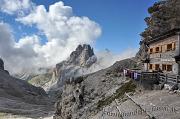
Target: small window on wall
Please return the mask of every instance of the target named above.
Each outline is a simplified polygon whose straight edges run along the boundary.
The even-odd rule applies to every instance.
[[[173,50],[173,45],[171,44],[167,44],[167,51],[169,51]]]
[[[156,53],[159,53],[160,52],[160,48],[158,47],[156,47]]]
[[[149,66],[150,71],[151,70],[153,69],[153,65],[151,63]]]
[[[172,71],[172,65],[167,65],[167,71]]]
[[[166,65],[167,64],[163,64],[162,66],[162,70],[165,71],[167,70]]]
[[[153,52],[153,48],[150,49],[150,54],[154,53]]]
[[[155,70],[159,70],[160,66],[159,64],[155,64]]]

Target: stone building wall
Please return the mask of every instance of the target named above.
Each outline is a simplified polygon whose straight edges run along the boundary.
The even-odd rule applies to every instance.
[[[160,69],[162,69],[162,64],[171,65],[172,65],[172,71],[168,73],[171,73],[178,74],[179,65],[175,62],[175,58],[174,57],[178,55],[179,55],[179,51],[180,47],[179,44],[180,46],[178,35],[173,35],[175,36],[172,36],[163,40],[160,40],[156,42],[150,44],[149,49],[149,50],[150,64],[148,65],[153,64],[153,66],[156,64],[160,64]],[[167,48],[167,44],[172,44],[172,48],[174,48],[173,50],[167,51],[166,52]],[[159,47],[160,48],[160,52],[156,53],[155,54],[156,47]],[[152,49],[153,47],[153,53],[150,53],[150,49]],[[165,70],[164,72],[166,72]],[[153,68],[154,70],[154,67]]]

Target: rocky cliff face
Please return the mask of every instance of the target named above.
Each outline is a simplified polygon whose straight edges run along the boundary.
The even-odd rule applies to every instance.
[[[57,64],[56,63],[56,67],[52,70],[50,70],[47,72],[34,77],[30,80],[29,81],[30,83],[36,86],[40,86],[44,88],[47,92],[51,93],[51,94],[55,92],[61,92],[62,88],[63,84],[65,80],[74,77],[76,77],[90,73],[94,71],[93,66],[96,63],[97,59],[94,53],[93,48],[92,49],[90,45],[85,44],[83,45],[79,45],[70,55],[68,59]],[[58,94],[54,94],[55,96],[59,95],[59,93]]]
[[[141,33],[142,39],[142,40],[140,43],[141,46],[139,51],[137,54],[137,58],[139,59],[143,59],[146,57],[146,53],[145,55],[147,49],[146,46],[146,42],[157,36],[162,34],[168,31],[176,28],[180,28],[180,1],[178,0],[165,0],[157,2],[151,7],[149,7],[148,11],[150,15],[150,17],[145,18],[145,21],[147,25],[147,28]]]
[[[4,61],[0,60],[0,101],[0,112],[10,113],[19,114],[23,114],[28,116],[39,115],[43,116],[43,114],[38,112],[39,110],[40,112],[42,108],[43,109],[45,110],[46,107],[47,111],[52,108],[51,104],[52,106],[51,100],[43,89],[39,87],[36,87],[30,84],[25,81],[15,78],[9,75],[5,69],[4,71],[3,62]],[[36,109],[39,108],[36,113],[33,109]],[[45,111],[41,111],[44,112],[45,115]],[[35,114],[32,114],[33,113]],[[28,115],[29,114],[31,115]]]
[[[144,39],[145,40],[149,40],[154,37],[166,32],[172,29],[176,28],[180,28],[180,1],[178,0],[166,0],[164,1],[156,2],[153,6],[148,9],[148,11],[150,15],[150,17],[145,18],[145,21],[147,25],[147,27],[144,32],[141,33],[141,35]]]
[[[83,44],[85,45],[79,45],[76,49],[76,50],[71,53],[69,58],[65,61],[62,62],[58,64],[56,64],[55,73],[57,77],[61,77],[62,76],[63,78],[68,77],[68,78],[72,76],[73,75],[79,75],[77,74],[79,73],[83,73],[83,68],[86,69],[84,68],[89,68],[92,64],[96,62],[97,59],[95,55],[94,54],[93,50],[90,45]],[[82,71],[82,72],[80,71],[81,69]],[[80,75],[82,74],[79,74]]]
[[[115,94],[117,89],[129,81],[125,80],[122,76],[121,78],[123,68],[134,68],[135,65],[137,65],[136,62],[131,59],[127,59],[122,61],[117,62],[112,66],[106,69],[101,70],[92,74],[90,74],[83,76],[72,78],[67,79],[63,87],[63,91],[61,96],[58,100],[55,106],[56,106],[56,112],[54,118],[55,119],[97,119],[93,117],[93,116],[100,112],[103,107],[108,105],[109,104],[114,100],[116,96],[112,95]]]
[[[56,64],[56,68],[54,70],[53,75],[54,73],[53,78],[55,82],[51,82],[51,84],[55,84],[48,90],[51,92],[55,90],[61,90],[65,80],[69,79],[69,78],[81,76],[85,74],[91,73],[90,68],[97,60],[96,56],[95,55],[93,50],[90,45],[89,45],[83,44],[85,45],[79,45],[76,49],[76,50],[71,53],[69,58],[65,61],[62,62],[58,64]]]

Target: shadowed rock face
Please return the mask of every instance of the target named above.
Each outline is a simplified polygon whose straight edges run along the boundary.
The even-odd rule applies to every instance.
[[[4,70],[4,63],[2,59],[0,57],[0,69]]]
[[[4,70],[3,64],[3,60],[1,58],[0,63],[0,68],[1,66],[0,73],[0,112],[12,113],[17,114],[29,114],[34,110],[37,108],[41,110],[41,108],[47,108],[52,109],[53,105],[51,101],[51,100],[43,89],[39,87],[36,87],[26,82],[26,81],[15,78],[9,75],[8,71]],[[33,111],[34,115],[38,114],[38,112],[34,113]],[[48,111],[50,111],[47,109],[43,109]],[[25,106],[28,105],[30,106]],[[26,111],[29,110],[28,112]],[[42,114],[41,116],[43,116]]]
[[[149,7],[148,11],[150,15],[150,17],[145,18],[145,21],[147,25],[147,27],[141,34],[142,38],[143,37],[141,42],[140,43],[141,46],[139,51],[136,56],[138,59],[143,60],[146,58],[146,52],[147,48],[144,46],[146,46],[146,42],[157,36],[158,36],[164,33],[169,31],[170,30],[180,28],[180,0],[165,0],[157,2],[153,5],[154,6]]]

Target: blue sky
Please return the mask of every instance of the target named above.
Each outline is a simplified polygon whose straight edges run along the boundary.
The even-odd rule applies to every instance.
[[[86,16],[95,21],[100,25],[102,29],[102,33],[101,37],[97,40],[96,44],[96,48],[101,49],[99,50],[107,48],[113,52],[118,53],[128,48],[138,48],[139,46],[139,42],[141,38],[139,35],[144,29],[146,26],[144,19],[145,17],[149,16],[148,11],[147,13],[147,8],[154,4],[155,0],[77,0],[63,0],[66,6],[67,5],[72,7],[75,14],[79,16]],[[44,4],[44,2],[47,6],[57,1],[59,0],[53,1],[49,1],[45,3],[44,0],[32,0],[38,4]]]
[[[149,16],[147,9],[154,4],[157,0],[64,0],[62,1],[56,0],[0,0],[0,55],[9,67],[15,67],[19,67],[19,70],[29,69],[41,67],[51,67],[60,62],[67,59],[72,51],[80,44],[91,44],[95,50],[95,53],[98,59],[103,59],[102,63],[103,69],[111,65],[116,61],[135,56],[139,48],[139,42],[141,38],[139,34],[147,27],[143,18]],[[105,52],[105,49],[107,49],[112,52]]]
[[[101,0],[63,0],[64,4],[73,8],[73,11],[76,16],[86,16],[100,25],[102,32],[101,36],[98,39],[94,47],[98,49],[99,50],[107,49],[106,48],[115,53],[119,53],[128,48],[137,48],[138,50],[140,38],[139,34],[143,31],[146,26],[145,21],[144,23],[144,18],[148,16],[147,9],[147,8],[153,4],[156,0]],[[36,28],[23,25],[20,23],[16,22],[14,16],[5,14],[6,13],[0,13],[1,19],[6,22],[10,24],[14,31],[14,35],[16,40],[26,35],[30,35],[38,31]],[[48,9],[48,6],[54,3],[60,1],[58,0],[31,0],[37,5],[45,5],[46,9]],[[39,35],[42,37],[42,41],[45,42],[47,38],[43,36],[43,35]]]

